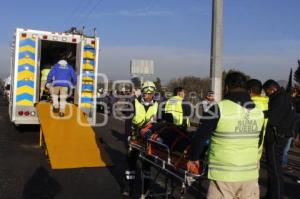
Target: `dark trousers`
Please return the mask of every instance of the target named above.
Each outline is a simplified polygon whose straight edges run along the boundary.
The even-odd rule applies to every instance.
[[[284,148],[287,142],[287,138],[283,136],[279,136],[280,134],[273,129],[267,129],[265,140],[266,158],[267,162],[268,174],[268,185],[267,198],[272,199],[278,199],[283,198],[284,194],[284,182],[281,164],[282,164],[282,161]]]
[[[126,182],[125,187],[127,187],[128,190],[131,195],[135,193],[136,192],[137,184],[138,186],[140,182],[137,182],[137,163],[139,152],[138,150],[134,149],[130,150],[128,150],[127,157],[127,168],[125,171],[125,178]],[[141,179],[145,180],[143,182],[144,187],[143,190],[144,193],[141,194],[143,194],[147,191],[150,183],[150,172],[151,166],[148,162],[144,161],[142,161],[142,165],[141,171],[142,169],[141,175],[144,177]]]

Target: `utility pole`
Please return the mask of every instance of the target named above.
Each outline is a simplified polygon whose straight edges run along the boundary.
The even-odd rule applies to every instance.
[[[212,6],[212,24],[211,45],[210,70],[210,76],[211,82],[210,86],[211,88],[215,93],[215,97],[216,101],[220,101],[222,96],[222,83],[223,61],[223,0],[211,0],[213,1]]]

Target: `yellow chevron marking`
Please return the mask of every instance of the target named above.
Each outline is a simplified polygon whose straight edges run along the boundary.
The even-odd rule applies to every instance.
[[[18,80],[25,80],[23,79],[33,80],[34,78],[34,73],[28,70],[24,70],[24,71],[18,73]]]
[[[83,77],[82,80],[85,81],[93,82],[93,78],[87,77]]]
[[[94,70],[94,67],[92,65],[88,64],[84,64],[83,67],[84,70]]]
[[[33,102],[26,99],[19,101],[16,103],[18,107],[19,106],[33,106]]]
[[[35,60],[33,60],[30,58],[22,58],[24,59],[19,59],[18,65],[29,64],[33,66],[35,66]]]
[[[20,47],[19,50],[20,54],[22,52],[28,51],[33,53],[34,55],[35,53],[35,48],[29,45],[25,45],[27,46]]]
[[[28,86],[24,86],[17,88],[17,95],[24,94],[22,93],[27,93],[33,95],[34,95],[34,89]]]
[[[87,80],[83,80],[83,84],[93,85],[93,81]]]
[[[87,51],[85,52],[84,53],[83,57],[89,59],[95,59],[95,54],[91,52]]]
[[[91,93],[83,92],[81,96],[82,97],[93,98],[93,93]]]
[[[86,103],[81,103],[80,107],[87,108],[93,107],[92,106],[92,104]]]

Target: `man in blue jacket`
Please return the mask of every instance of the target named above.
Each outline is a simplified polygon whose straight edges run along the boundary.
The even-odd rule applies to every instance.
[[[73,68],[70,64],[68,64],[66,60],[62,59],[58,63],[54,65],[48,75],[47,79],[48,87],[51,82],[52,84],[52,88],[53,112],[56,112],[55,113],[59,112],[59,116],[62,117],[64,116],[66,101],[68,94],[68,89],[72,89],[73,86],[76,86],[77,82],[77,77],[75,72]],[[58,97],[60,97],[60,104],[58,101]]]

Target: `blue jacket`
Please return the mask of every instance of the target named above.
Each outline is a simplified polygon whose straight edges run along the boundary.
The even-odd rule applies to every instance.
[[[65,61],[63,59],[53,66],[47,77],[47,83],[52,83],[54,87],[55,86],[70,87],[71,85],[76,86],[77,82],[77,77],[75,71],[74,71],[72,66]]]

